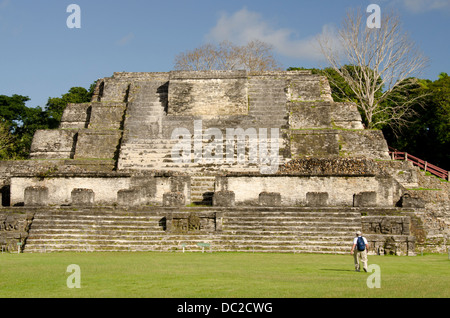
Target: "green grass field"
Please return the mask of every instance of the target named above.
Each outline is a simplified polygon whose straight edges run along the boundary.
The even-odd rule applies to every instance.
[[[321,298],[350,297],[425,298],[450,297],[450,261],[447,254],[438,254],[411,257],[385,256],[369,256],[369,264],[376,264],[380,267],[381,288],[369,288],[366,283],[371,273],[353,271],[353,259],[351,255],[286,254],[240,253],[162,253],[156,252],[118,253],[59,253],[37,254],[0,254],[0,297],[5,298],[11,297],[18,298],[32,297],[45,298],[97,297],[116,298],[254,298]],[[77,264],[80,269],[81,288],[68,288],[67,280],[73,272],[67,272],[67,267],[71,264]]]

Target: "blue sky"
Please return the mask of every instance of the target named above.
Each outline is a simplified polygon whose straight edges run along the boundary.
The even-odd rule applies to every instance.
[[[285,68],[292,66],[319,67],[325,65],[314,48],[314,37],[322,33],[324,29],[338,26],[348,8],[359,6],[365,8],[372,3],[380,5],[381,11],[393,8],[399,13],[404,29],[431,61],[430,65],[420,77],[435,80],[440,72],[450,73],[450,36],[450,0],[392,0],[388,1],[340,0],[305,1],[301,0],[258,1],[234,0],[166,0],[162,1],[144,0],[38,0],[0,0],[0,95],[20,94],[31,98],[27,105],[44,107],[49,97],[59,97],[75,86],[87,87],[99,78],[112,76],[113,72],[127,71],[148,72],[172,71],[175,56],[181,52],[192,49],[208,42],[227,40],[241,45],[252,36],[273,45],[275,56]],[[65,23],[70,14],[65,11],[72,2],[81,8],[81,29],[69,29]]]

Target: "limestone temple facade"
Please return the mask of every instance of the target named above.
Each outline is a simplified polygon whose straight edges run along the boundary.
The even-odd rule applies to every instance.
[[[448,238],[448,188],[444,185],[437,202],[414,190],[424,177],[408,163],[390,160],[387,144],[381,131],[364,129],[356,104],[334,102],[326,78],[303,71],[249,73],[245,71],[221,71],[191,72],[176,71],[165,73],[115,73],[112,77],[99,79],[91,103],[66,105],[59,129],[36,131],[29,161],[0,162],[2,205],[0,212],[0,242],[4,250],[28,252],[75,251],[174,251],[189,250],[234,251],[348,253],[356,230],[362,230],[371,245],[371,254],[415,255],[418,246],[437,251],[444,249]]]

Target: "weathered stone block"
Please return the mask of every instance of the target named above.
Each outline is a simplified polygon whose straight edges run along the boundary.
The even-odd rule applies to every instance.
[[[79,205],[86,206],[93,205],[95,201],[95,194],[93,190],[91,189],[80,188],[76,188],[71,191],[71,199],[72,205]]]
[[[407,256],[416,256],[415,247],[416,249],[416,237],[414,236],[408,236],[407,245]]]
[[[306,194],[306,205],[309,206],[315,207],[316,206],[327,206],[328,204],[328,199],[329,197],[328,192],[309,192],[307,193]]]
[[[288,96],[291,101],[313,101],[322,100],[324,96],[322,96],[322,85],[320,76],[314,75],[310,75],[306,76],[302,76],[301,78],[293,78],[290,80],[290,84],[288,88]]]
[[[180,192],[167,192],[163,194],[163,206],[181,206],[185,205],[185,196]]]
[[[170,191],[173,192],[178,192],[183,194],[185,201],[183,204],[189,204],[190,202],[191,181],[191,177],[187,176],[175,176],[170,178]]]
[[[339,134],[339,144],[340,148],[339,155],[346,157],[362,157],[378,159],[390,159],[388,151],[388,145],[381,130],[337,130]]]
[[[157,191],[157,187],[156,178],[143,175],[136,175],[131,178],[130,183],[130,189],[139,192],[138,196],[139,196],[142,204],[150,204],[155,201],[155,196]]]
[[[80,104],[69,103],[64,110],[63,114],[61,119],[60,128],[78,128],[82,129],[87,128],[89,122],[91,110],[91,103],[78,103]]]
[[[353,202],[353,206],[356,207],[365,207],[376,206],[377,204],[377,196],[376,192],[372,191],[368,191],[370,192],[363,192],[355,194],[354,193]]]
[[[297,129],[320,128],[331,128],[331,121],[330,117],[331,103],[329,102],[292,102],[288,104],[290,113],[289,118],[289,124],[291,129]]]
[[[140,204],[140,191],[137,189],[122,189],[117,192],[117,201],[118,205],[123,206],[136,206]]]
[[[264,206],[281,206],[281,194],[277,192],[261,192],[259,195],[259,205]]]
[[[123,119],[123,115],[126,107],[126,103],[117,103],[112,102],[106,103],[101,103],[97,102],[92,104],[92,109],[90,117],[89,128],[94,129],[121,129],[121,123]]]
[[[216,212],[215,215],[215,230],[220,232],[221,231],[223,230],[223,216],[224,218],[223,212]]]
[[[334,128],[353,129],[364,129],[361,120],[361,116],[358,111],[356,104],[352,103],[334,103],[333,107],[331,107],[331,116]]]
[[[213,206],[224,206],[231,207],[235,205],[235,193],[232,191],[222,190],[224,191],[216,191],[213,196]]]
[[[409,193],[405,194],[401,197],[400,203],[402,207],[415,208],[424,208],[425,206],[425,202],[423,199],[416,197],[412,197]]]
[[[362,229],[364,233],[369,234],[382,234],[405,235],[410,235],[410,217],[396,216],[384,216],[378,215],[376,216],[362,216]]]
[[[103,80],[102,91],[100,95],[101,101],[114,101],[121,102],[125,101],[128,89],[129,89],[129,82],[119,79],[111,78],[107,78]]]
[[[48,198],[49,192],[47,187],[41,186],[30,186],[25,188],[24,193],[24,205],[27,206],[43,206],[48,204]]]
[[[74,157],[76,159],[85,159],[89,158],[102,159],[113,159],[117,150],[117,148],[121,136],[121,132],[117,130],[100,130],[92,131],[87,129],[79,132],[78,137],[76,149]]]
[[[244,115],[248,113],[247,80],[247,73],[244,71],[221,71],[189,72],[175,71],[171,73],[168,95],[168,113],[171,115],[209,115],[213,114],[218,115]]]
[[[322,157],[339,156],[339,149],[338,136],[336,131],[318,130],[291,130],[291,150],[293,158],[308,156],[313,157]]]
[[[34,135],[30,151],[30,158],[37,159],[43,158],[50,159],[68,159],[73,157],[74,153],[74,145],[76,141],[77,137],[77,130],[70,130],[56,129],[54,130],[37,130]]]

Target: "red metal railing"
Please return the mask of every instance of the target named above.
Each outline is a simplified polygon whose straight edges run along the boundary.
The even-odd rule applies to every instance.
[[[450,172],[436,166],[405,152],[398,151],[398,150],[389,146],[389,153],[393,161],[394,160],[407,160],[413,163],[413,165],[417,166],[421,169],[425,170],[438,177],[450,181],[450,177],[449,173]]]

